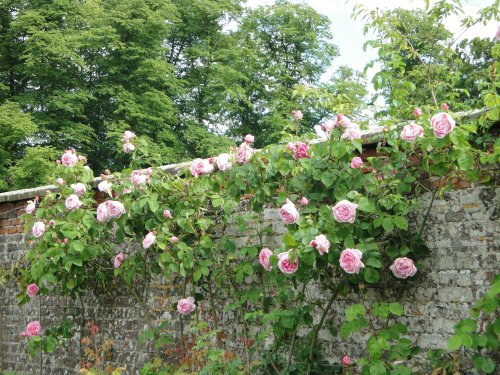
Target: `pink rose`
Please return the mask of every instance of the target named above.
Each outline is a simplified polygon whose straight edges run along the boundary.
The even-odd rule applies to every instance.
[[[359,157],[353,157],[352,161],[351,159],[350,167],[356,169],[356,168],[360,168],[363,164],[363,162],[361,158]]]
[[[32,283],[27,286],[26,293],[30,298],[32,298],[36,296],[39,290],[39,288],[36,283]]]
[[[249,162],[255,151],[254,150],[250,145],[244,142],[237,149],[236,160],[238,164],[245,164]]]
[[[129,131],[125,131],[123,135],[123,141],[127,143],[131,141],[130,140],[136,136],[133,132]]]
[[[42,334],[42,329],[40,324],[39,321],[32,321],[27,325],[26,330],[27,335],[31,337],[36,336],[41,336]]]
[[[126,257],[124,253],[121,252],[115,256],[114,261],[114,266],[115,268],[119,268]]]
[[[110,200],[106,202],[106,203],[109,213],[109,215],[113,218],[118,218],[124,214],[126,212],[124,207],[122,203],[118,201],[114,201]]]
[[[321,124],[321,127],[322,131],[328,134],[329,133],[338,125],[336,122],[330,121],[326,121],[325,123]]]
[[[170,210],[167,209],[163,211],[163,216],[166,218],[172,219],[172,215],[170,211]]]
[[[309,145],[305,143],[301,142],[296,142],[293,156],[296,160],[303,158],[309,158],[308,152],[309,148]]]
[[[27,333],[25,329],[24,331],[22,331],[21,335],[23,336],[21,337],[26,337],[27,335]]]
[[[151,231],[153,232],[148,233],[143,240],[143,248],[147,249],[148,248],[153,244],[155,243],[156,239],[155,231]]]
[[[295,150],[295,146],[294,143],[290,142],[288,142],[286,146],[286,150],[287,149],[291,151],[294,151]]]
[[[424,132],[423,128],[419,125],[414,123],[412,123],[403,127],[403,128],[401,132],[401,138],[406,141],[411,142],[412,142],[418,137],[422,137],[424,136]]]
[[[75,194],[71,194],[65,201],[65,205],[68,210],[74,210],[80,208],[83,203],[80,201],[79,197]]]
[[[260,251],[259,256],[259,261],[265,270],[270,271],[272,270],[272,267],[269,260],[270,258],[273,254],[271,250],[267,248],[264,248]]]
[[[28,201],[28,203],[25,209],[26,211],[26,213],[30,214],[34,212],[36,208],[36,203],[33,201]]]
[[[62,186],[62,184],[63,186],[65,182],[63,178],[57,178],[56,181],[57,184]]]
[[[357,249],[346,249],[341,252],[340,258],[340,265],[343,270],[347,273],[351,274],[355,274],[359,273],[360,269],[365,267],[361,260],[362,256],[362,252]]]
[[[500,41],[500,26],[499,24],[497,31],[495,35],[495,39],[498,41]]]
[[[111,196],[112,196],[112,190],[111,192],[112,183],[107,181],[108,180],[102,180],[98,185],[98,190],[102,192],[106,193]]]
[[[289,256],[289,252],[284,252],[277,255],[278,259],[278,266],[281,272],[285,274],[292,274],[296,272],[297,271],[299,262],[297,257],[294,262],[291,262]]]
[[[341,115],[343,114],[338,114],[337,117],[337,124],[345,128],[350,126],[351,125],[351,121],[348,117]]]
[[[124,207],[122,203],[118,201],[113,201],[109,200],[98,205],[97,212],[97,220],[100,222],[107,222],[114,218],[118,218],[122,216],[126,212]]]
[[[224,154],[220,154],[217,158],[216,161],[218,169],[222,171],[227,171],[231,169],[232,168],[231,155],[227,153],[222,153]]]
[[[346,223],[354,223],[356,216],[356,210],[358,205],[350,202],[346,200],[340,200],[333,208],[333,214],[334,218],[337,222]]]
[[[406,257],[396,258],[390,268],[396,278],[405,279],[408,277],[412,277],[416,274],[417,270],[412,260]]]
[[[146,174],[149,176],[151,176],[153,173],[153,169],[150,167],[149,166],[146,170]]]
[[[307,206],[309,203],[309,201],[305,196],[301,198],[300,203],[303,206]]]
[[[438,138],[444,138],[447,134],[451,133],[455,126],[455,122],[451,116],[446,113],[442,112],[435,115],[431,118],[431,124],[434,131],[434,135]]]
[[[61,159],[62,164],[66,167],[74,167],[76,164],[78,160],[78,158],[74,151],[72,150],[66,150],[62,156]]]
[[[190,166],[190,171],[193,176],[197,176],[203,174],[208,174],[212,172],[214,168],[212,163],[211,163],[209,159],[198,159],[200,158],[193,160]]]
[[[136,185],[145,185],[149,179],[148,175],[146,174],[141,174],[143,173],[139,170],[134,170],[130,179],[131,182]]]
[[[441,106],[440,106],[443,111],[447,111],[449,108],[448,104],[446,103],[442,103]]]
[[[345,130],[341,137],[343,139],[347,139],[351,140],[360,139],[361,137],[361,131],[358,125],[354,123],[350,123],[345,129]]]
[[[295,205],[288,198],[287,201],[280,209],[279,212],[280,216],[285,223],[287,224],[291,224],[296,223],[300,216],[298,211],[297,210]]]
[[[414,109],[413,114],[415,117],[419,117],[422,116],[423,112],[422,113],[422,109],[417,107],[417,108]]]
[[[171,242],[173,243],[177,243],[179,242],[179,238],[175,236],[172,236],[170,239]]]
[[[44,223],[42,222],[35,222],[32,228],[32,233],[35,238],[37,238],[43,235],[45,232],[46,227]]]
[[[347,355],[342,358],[342,364],[345,366],[349,366],[351,364],[351,360],[349,356],[348,357]]]
[[[196,309],[195,300],[193,297],[187,297],[189,298],[180,299],[178,302],[177,306],[177,310],[180,314],[184,315],[188,315]]]
[[[255,139],[253,135],[249,134],[247,134],[244,139],[244,142],[249,143],[247,144],[251,144],[254,143],[254,139]]]
[[[49,222],[49,225],[54,226],[55,226],[55,222],[52,218]]]
[[[74,194],[78,195],[76,196],[81,196],[86,192],[86,188],[85,184],[81,183],[77,183],[75,184],[71,184],[71,188],[73,189]]]
[[[135,146],[131,143],[127,142],[123,144],[123,149],[124,153],[129,153],[134,151],[135,150]]]
[[[299,110],[294,110],[293,112],[292,110],[292,115],[295,121],[299,121],[300,120],[303,118],[303,113]]]
[[[315,248],[319,251],[320,255],[322,255],[329,252],[330,244],[330,243],[325,235],[322,234],[317,236],[316,235],[315,239],[310,242],[310,245]]]

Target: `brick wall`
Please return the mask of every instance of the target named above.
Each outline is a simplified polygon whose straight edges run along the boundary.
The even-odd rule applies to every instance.
[[[500,210],[498,196],[500,189],[492,187],[479,187],[453,191],[435,200],[424,236],[432,254],[424,261],[425,268],[419,272],[419,278],[406,282],[407,287],[383,289],[367,288],[360,294],[337,301],[327,319],[327,324],[339,325],[343,318],[343,308],[351,303],[368,302],[379,299],[392,300],[398,295],[405,307],[404,323],[408,326],[410,335],[422,349],[443,347],[455,323],[467,315],[468,307],[486,291],[500,264],[500,233],[498,222]],[[81,315],[81,305],[79,301],[53,297],[36,298],[26,305],[18,306],[16,302],[17,289],[14,284],[0,287],[0,369],[21,371],[27,374],[76,374],[80,359],[80,351],[78,335],[61,350],[53,354],[30,360],[27,354],[25,342],[19,334],[30,320],[39,319],[45,327],[64,313]],[[127,374],[136,374],[144,362],[154,354],[152,348],[139,343],[138,336],[146,327],[146,323],[136,305],[117,284],[111,288],[109,295],[103,296],[88,295],[83,297],[85,320],[97,322],[105,336],[115,340],[113,362],[127,368]],[[19,260],[23,252],[23,240],[22,229],[17,218],[25,204],[25,200],[0,204],[0,261],[2,265],[10,265]],[[179,316],[172,308],[179,286],[176,280],[158,279],[146,291],[150,312],[159,320],[171,320],[175,331],[179,326]],[[355,359],[363,350],[356,337],[345,341],[331,335],[327,328],[319,332],[323,353],[332,360],[337,361],[346,353]],[[263,224],[272,226],[274,232],[263,237],[263,245],[271,248],[279,246],[284,229],[276,209],[266,209],[263,214]],[[241,348],[241,326],[236,324],[232,313],[225,313],[220,309],[218,318],[228,333],[226,345],[236,349]],[[242,233],[235,223],[226,228],[228,234],[235,237],[238,245],[257,244],[256,227]],[[307,299],[325,303],[328,295],[312,284],[306,291]],[[419,199],[424,213],[431,194],[424,194]],[[209,307],[202,303],[198,310],[201,315],[210,315]],[[417,213],[412,219],[412,225],[417,227],[421,216]],[[305,328],[299,334],[308,333]],[[314,317],[319,320],[319,313]]]

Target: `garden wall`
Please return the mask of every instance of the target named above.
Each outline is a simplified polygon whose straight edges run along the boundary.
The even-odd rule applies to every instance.
[[[500,265],[499,187],[473,187],[450,192],[435,200],[424,235],[431,252],[417,278],[401,283],[394,283],[392,288],[381,290],[368,288],[361,294],[336,303],[326,322],[339,326],[343,318],[343,309],[347,304],[374,301],[381,298],[390,302],[398,297],[405,307],[405,321],[411,335],[424,352],[430,348],[444,347],[454,324],[467,315],[468,307],[486,291]],[[25,305],[18,307],[16,297],[18,290],[13,283],[0,288],[0,369],[21,371],[27,374],[76,374],[79,367],[80,349],[78,334],[65,348],[51,355],[30,359],[27,353],[25,339],[20,335],[29,321],[38,319],[44,327],[65,313],[80,315],[82,303],[64,298],[37,297]],[[151,348],[139,343],[138,336],[147,326],[136,305],[119,285],[111,286],[109,296],[84,296],[85,319],[99,323],[101,333],[114,340],[113,362],[127,368],[126,374],[137,374],[142,365],[152,354]],[[0,197],[0,266],[12,265],[20,259],[24,251],[22,228],[18,219],[30,196],[30,191],[4,194]],[[173,307],[180,287],[175,280],[161,279],[152,283],[146,292],[150,312],[158,319],[172,321],[174,331],[179,327],[179,316]],[[334,362],[348,353],[355,361],[362,349],[353,338],[343,342],[339,337],[333,337],[327,328],[319,333],[323,352]],[[272,226],[274,232],[263,237],[263,244],[271,249],[279,246],[282,234],[286,231],[280,220],[276,209],[266,209],[263,214],[264,224]],[[224,313],[220,308],[218,318],[227,332],[226,344],[234,350],[242,346],[241,327],[234,323],[233,313]],[[254,228],[242,233],[235,224],[227,228],[228,234],[236,237],[239,245],[256,244],[258,240]],[[326,303],[328,295],[312,285],[306,291],[307,298]],[[419,198],[424,213],[430,199],[430,193]],[[209,307],[202,302],[198,309],[200,315],[210,315]],[[422,215],[415,214],[412,225],[417,226]],[[34,189],[31,196],[41,193]]]

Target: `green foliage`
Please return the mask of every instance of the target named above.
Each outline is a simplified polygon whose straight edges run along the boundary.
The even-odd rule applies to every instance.
[[[54,171],[55,165],[54,160],[57,158],[58,152],[52,147],[37,146],[32,148],[27,148],[25,154],[15,165],[10,168],[9,172],[12,182],[12,188],[17,189],[40,186],[45,184]]]

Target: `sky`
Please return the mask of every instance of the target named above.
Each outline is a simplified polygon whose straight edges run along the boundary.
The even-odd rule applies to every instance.
[[[312,7],[318,12],[329,17],[332,24],[331,28],[333,36],[333,42],[339,47],[340,55],[332,63],[332,67],[324,78],[328,76],[337,68],[342,65],[347,65],[357,70],[363,70],[366,64],[376,56],[376,51],[369,47],[365,53],[362,47],[366,40],[371,39],[370,35],[363,35],[363,22],[359,20],[354,21],[351,17],[353,6],[358,3],[369,9],[373,9],[377,7],[390,9],[398,7],[409,9],[424,8],[424,0],[313,0],[290,0],[293,2],[300,3],[304,2]],[[499,22],[491,22],[487,25],[477,25],[467,31],[459,40],[465,38],[470,39],[477,36],[494,38]],[[493,0],[464,0],[462,3],[465,14],[475,16],[478,10],[493,3]],[[447,20],[447,28],[458,36],[462,32],[458,16]],[[247,6],[252,7],[272,4],[274,0],[247,0]],[[376,71],[371,68],[367,73],[369,82]]]

